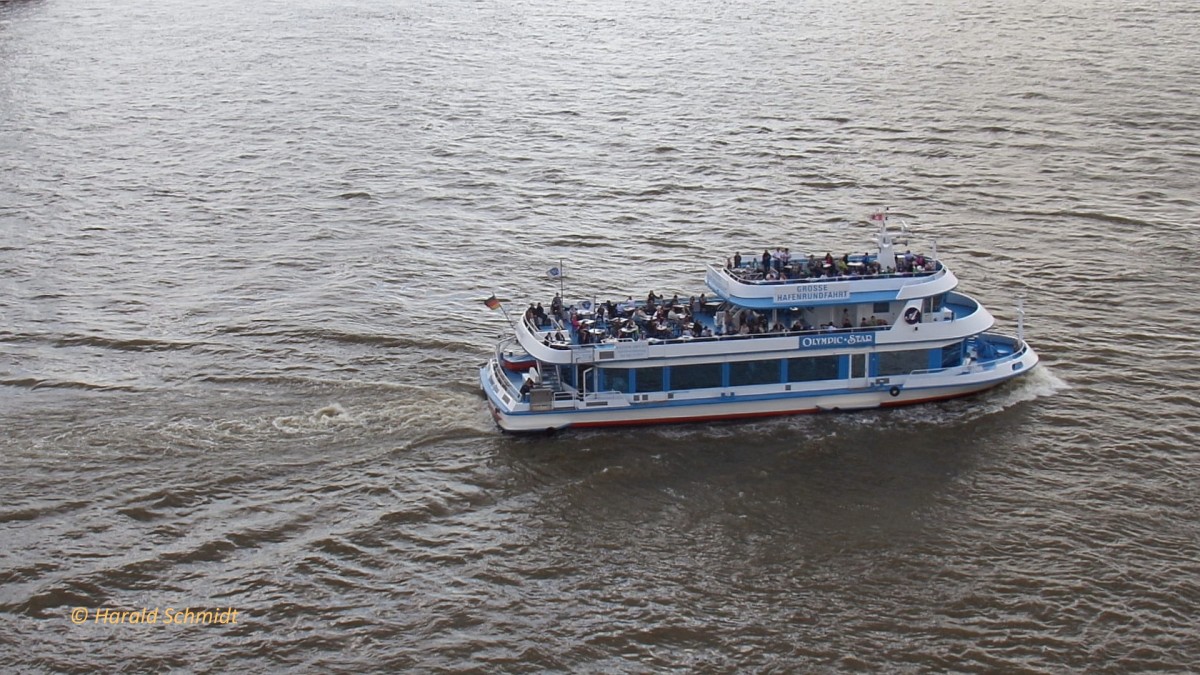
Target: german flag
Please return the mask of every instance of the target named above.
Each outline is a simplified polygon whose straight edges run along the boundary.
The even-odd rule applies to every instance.
[[[484,304],[490,309],[494,310],[500,307],[501,303],[497,297],[493,293],[490,297],[484,300]]]

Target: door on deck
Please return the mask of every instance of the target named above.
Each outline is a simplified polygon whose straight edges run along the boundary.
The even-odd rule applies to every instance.
[[[869,385],[868,370],[868,364],[869,354],[852,354],[849,356],[850,360],[850,388],[864,388]]]

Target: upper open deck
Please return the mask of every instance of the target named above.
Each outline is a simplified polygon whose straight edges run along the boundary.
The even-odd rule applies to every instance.
[[[959,282],[950,270],[939,262],[931,261],[918,270],[906,272],[871,273],[864,271],[866,265],[850,266],[846,272],[835,271],[826,276],[805,276],[794,278],[775,278],[751,268],[708,266],[706,281],[709,288],[721,298],[739,306],[760,310],[781,309],[800,306],[813,307],[820,306],[887,302],[932,296],[953,290]]]

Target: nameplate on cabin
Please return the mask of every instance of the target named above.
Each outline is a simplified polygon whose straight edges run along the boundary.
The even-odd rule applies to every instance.
[[[775,304],[798,304],[806,302],[812,302],[834,300],[844,300],[850,298],[850,290],[843,284],[803,284],[776,288],[774,298]]]
[[[649,357],[649,344],[644,341],[624,341],[613,343],[604,343],[593,345],[594,351],[594,359],[598,361],[619,360],[630,360],[643,359]]]
[[[804,349],[820,349],[873,346],[875,342],[875,332],[857,332],[855,333],[842,333],[807,335],[799,337],[799,348]]]

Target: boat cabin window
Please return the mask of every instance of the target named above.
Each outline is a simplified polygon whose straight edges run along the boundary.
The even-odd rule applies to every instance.
[[[600,370],[603,375],[601,387],[607,390],[613,390],[625,393],[630,393],[631,378],[630,369],[626,368],[604,368]]]
[[[787,382],[802,382],[838,379],[839,373],[839,363],[841,356],[819,356],[817,357],[810,357],[792,358],[787,360]]]
[[[890,303],[886,302],[877,302],[873,304],[872,313],[876,315],[886,315],[890,314]]]
[[[729,363],[729,386],[737,386],[767,384],[775,384],[781,382],[782,372],[782,362],[778,359],[761,360]]]
[[[634,376],[634,393],[640,393],[658,392],[664,390],[663,381],[663,367],[650,367],[648,368],[642,368],[632,369]]]
[[[717,363],[699,364],[672,367],[670,371],[670,381],[671,389],[676,390],[695,389],[721,387],[723,364]]]
[[[962,365],[962,343],[955,343],[944,347],[941,349],[941,367],[945,368]]]
[[[885,376],[906,374],[916,370],[929,369],[930,349],[883,352],[877,355],[877,376]]]

